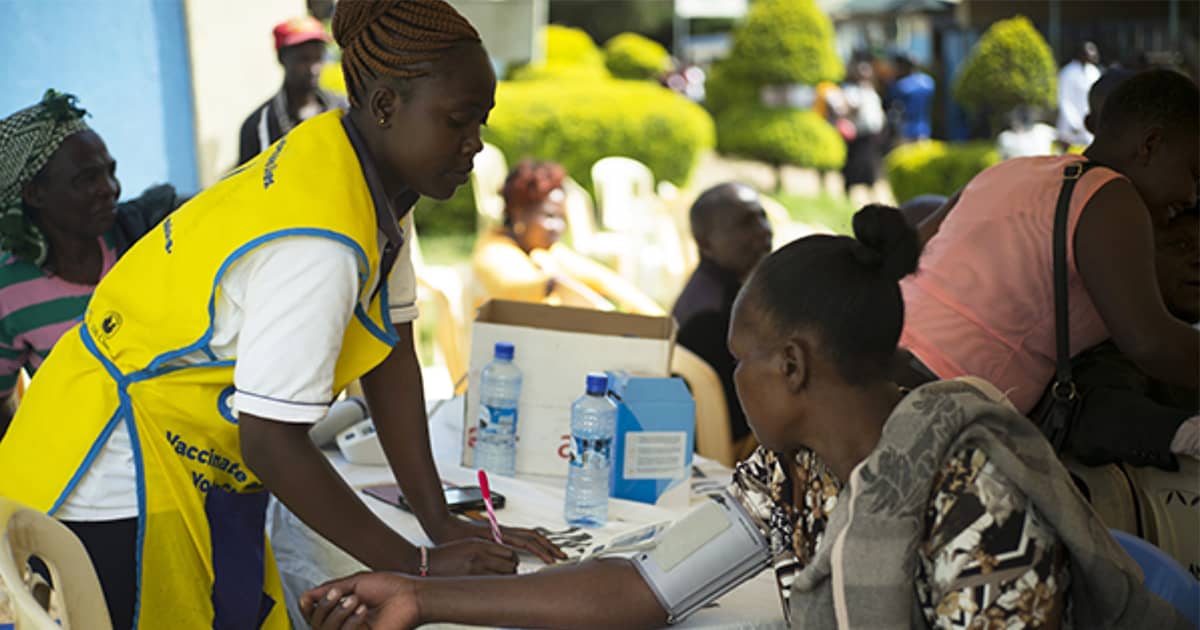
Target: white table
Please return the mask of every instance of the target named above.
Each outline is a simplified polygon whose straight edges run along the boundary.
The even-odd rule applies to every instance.
[[[288,607],[297,628],[304,628],[295,600],[304,590],[329,579],[365,570],[363,565],[312,531],[282,505],[273,500],[268,510],[268,526],[288,601]],[[772,573],[765,571],[728,594],[712,606],[698,611],[678,628],[785,628],[780,602]],[[494,476],[490,480],[493,488],[507,497],[507,506],[498,515],[502,523],[509,526],[544,527],[557,531],[567,527],[562,517],[563,495],[562,479]],[[476,483],[476,470],[461,467],[461,446],[462,401],[460,397],[436,408],[430,419],[431,443],[442,479],[455,484],[472,485]],[[614,499],[610,503],[610,524],[591,533],[600,542],[639,525],[680,518],[682,513],[636,502]],[[390,469],[384,466],[362,466],[349,463],[335,450],[326,450],[326,456],[352,487],[359,488],[374,484],[394,482]],[[365,504],[387,524],[416,544],[429,544],[429,540],[411,514],[362,494]],[[716,463],[698,457],[697,467],[705,474],[705,481],[718,485],[728,480],[729,471]],[[520,572],[536,571],[544,565],[534,557],[522,554]]]

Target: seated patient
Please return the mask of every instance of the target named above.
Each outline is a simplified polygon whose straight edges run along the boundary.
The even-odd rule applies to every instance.
[[[663,315],[663,309],[633,285],[608,268],[573,251],[560,241],[566,228],[565,211],[566,195],[562,185],[567,173],[558,163],[524,160],[509,173],[502,191],[505,202],[503,226],[479,238],[473,254],[473,270],[487,298],[502,299],[611,310],[615,307],[628,312],[650,315]]]
[[[734,378],[749,422],[762,447],[737,467],[730,493],[757,524],[771,551],[762,550],[762,567],[773,566],[789,625],[805,628],[1187,628],[1176,611],[1144,588],[1138,566],[1115,542],[1079,494],[1042,435],[993,387],[977,379],[932,382],[906,394],[886,376],[903,326],[903,302],[897,280],[915,270],[919,249],[916,235],[894,208],[867,206],[854,217],[855,237],[815,235],[794,242],[767,257],[754,271],[735,303],[729,345],[739,364]],[[599,559],[516,577],[423,580],[395,574],[366,573],[329,583],[305,594],[301,606],[316,628],[351,628],[366,622],[373,628],[405,628],[436,621],[521,627],[659,627],[680,619],[661,585],[638,559]]]
[[[677,342],[700,357],[711,366],[720,378],[725,390],[735,454],[746,455],[755,446],[734,388],[733,374],[735,362],[727,347],[726,339],[734,301],[743,283],[754,267],[771,250],[772,231],[757,192],[748,186],[738,183],[724,183],[704,191],[693,204],[689,214],[690,225],[701,259],[671,310],[679,326]]]
[[[0,400],[0,439],[4,435],[15,409],[14,393],[22,368],[32,377],[60,337],[80,319],[96,286],[126,249],[182,202],[169,184],[150,188],[138,198],[118,204],[121,188],[116,176],[116,164],[100,136],[83,121],[88,112],[78,106],[73,95],[48,90],[41,101],[0,120]]]

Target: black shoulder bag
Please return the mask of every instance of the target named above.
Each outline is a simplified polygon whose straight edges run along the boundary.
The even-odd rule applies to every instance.
[[[1170,471],[1178,470],[1178,462],[1168,448],[1178,426],[1191,415],[1184,411],[1155,403],[1142,392],[1131,389],[1079,383],[1073,376],[1070,348],[1068,291],[1067,228],[1071,197],[1076,183],[1084,173],[1100,164],[1084,161],[1065,166],[1062,187],[1058,198],[1053,230],[1053,271],[1055,302],[1056,355],[1056,375],[1030,416],[1057,451],[1071,453],[1083,464],[1091,466],[1120,462],[1142,465],[1151,465]]]

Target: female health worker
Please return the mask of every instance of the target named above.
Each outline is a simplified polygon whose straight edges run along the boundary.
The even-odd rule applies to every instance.
[[[351,108],[315,116],[179,210],[135,245],[98,286],[81,324],[64,336],[32,384],[0,448],[0,493],[60,518],[81,537],[100,576],[115,627],[285,628],[288,622],[277,575],[262,527],[269,492],[313,528],[371,568],[438,575],[515,572],[514,549],[484,541],[488,530],[449,514],[429,446],[419,365],[413,351],[414,275],[404,238],[408,211],[420,194],[445,199],[467,180],[494,97],[495,78],[476,29],[443,0],[400,1],[342,0],[333,19],[334,36],[341,46]],[[307,437],[309,425],[322,417],[335,394],[359,377],[394,474],[435,547],[413,546],[385,525],[356,497]],[[529,530],[505,530],[505,541],[550,560],[562,553],[545,538]]]

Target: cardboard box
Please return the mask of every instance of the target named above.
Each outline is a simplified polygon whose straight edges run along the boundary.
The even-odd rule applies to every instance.
[[[494,300],[482,305],[472,326],[467,402],[463,426],[463,465],[470,467],[473,457],[473,443],[479,415],[479,378],[482,367],[492,360],[494,344],[503,340],[514,344],[514,362],[524,375],[518,410],[517,473],[566,477],[570,449],[569,430],[571,402],[584,393],[588,372],[624,371],[645,376],[668,376],[676,328],[671,317],[653,317],[499,300]]]
[[[609,394],[618,406],[617,426],[612,451],[611,496],[678,509],[685,509],[689,506],[690,477],[695,431],[695,402],[682,379],[632,376],[626,373],[610,373]]]

